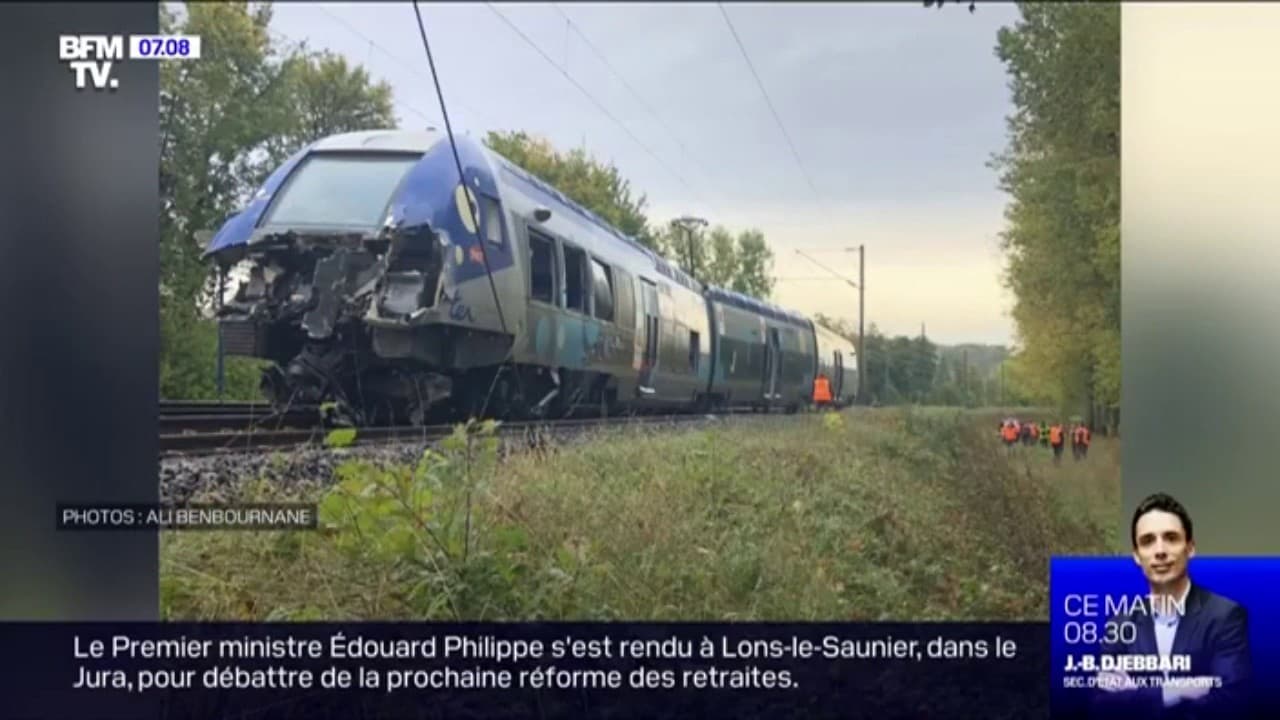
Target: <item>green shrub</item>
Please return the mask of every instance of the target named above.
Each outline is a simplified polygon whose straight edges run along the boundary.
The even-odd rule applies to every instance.
[[[493,425],[466,425],[411,467],[349,462],[339,468],[337,482],[320,496],[320,531],[266,534],[238,532],[166,533],[162,554],[164,616],[174,619],[306,618],[365,619],[944,620],[1045,619],[1049,555],[1106,552],[1115,548],[1119,486],[1118,445],[1111,439],[1096,439],[1088,461],[1053,466],[1047,451],[1008,456],[987,419],[956,410],[851,410],[790,418],[744,419],[727,426],[680,432],[621,429],[602,432],[590,443],[514,453],[499,464]]]

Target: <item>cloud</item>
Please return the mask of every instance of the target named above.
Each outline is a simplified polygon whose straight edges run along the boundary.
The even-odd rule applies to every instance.
[[[958,339],[1007,339],[1012,331],[999,278],[1002,261],[995,245],[1005,201],[985,160],[1004,144],[1004,116],[1011,110],[1004,71],[994,56],[995,30],[1018,16],[1014,6],[986,5],[977,13],[930,12],[917,5],[834,4],[732,5],[725,6],[798,151],[804,170],[798,167],[717,6],[705,4],[562,4],[561,9],[608,61],[603,63],[550,4],[501,5],[498,9],[551,59],[547,61],[481,3],[430,4],[421,7],[456,130],[519,129],[548,137],[560,148],[583,146],[596,157],[615,163],[637,193],[647,196],[653,222],[692,213],[735,229],[761,228],[777,257],[778,276],[819,276],[823,272],[795,255],[796,248],[865,244],[868,248],[868,316],[888,332],[914,333],[925,320],[931,336],[952,333]],[[406,4],[315,5],[277,4],[273,27],[289,37],[346,55],[392,85],[398,113],[413,127],[439,119],[439,110],[412,9]],[[809,312],[842,306],[840,282],[780,282],[776,298]],[[560,73],[559,65],[618,121],[612,120]],[[856,261],[839,266],[856,274]]]

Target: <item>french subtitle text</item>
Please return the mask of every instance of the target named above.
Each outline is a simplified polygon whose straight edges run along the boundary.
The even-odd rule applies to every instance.
[[[885,637],[842,637],[838,635],[760,639],[722,636],[642,638],[616,636],[528,638],[422,632],[418,636],[389,638],[337,632],[326,637],[280,635],[204,638],[153,638],[116,634],[100,637],[74,636],[73,656],[77,662],[70,689],[145,693],[151,691],[213,690],[350,689],[385,692],[461,689],[587,690],[759,689],[788,690],[801,687],[795,672],[800,663],[846,663],[851,672],[894,662],[997,660],[1017,662],[1017,643],[1002,637],[956,639],[940,635],[928,640]]]

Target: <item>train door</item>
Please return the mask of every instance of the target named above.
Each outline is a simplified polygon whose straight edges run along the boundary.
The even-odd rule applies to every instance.
[[[781,359],[779,335],[776,328],[768,328],[766,333],[763,393],[765,401],[776,399],[776,394],[781,365]]]
[[[834,352],[834,362],[832,384],[832,390],[833,400],[838,399],[841,395],[844,376],[842,354],[838,350]]]
[[[639,381],[639,390],[642,394],[651,395],[655,392],[653,385],[653,374],[657,364],[660,334],[659,319],[658,294],[654,283],[641,277],[641,312],[644,320],[643,325],[644,341],[642,362]]]
[[[779,401],[783,397],[781,390],[786,381],[786,374],[787,369],[786,358],[786,353],[781,346],[780,334],[779,330],[775,329],[771,331],[771,341],[773,345],[775,361],[774,382],[774,399]]]

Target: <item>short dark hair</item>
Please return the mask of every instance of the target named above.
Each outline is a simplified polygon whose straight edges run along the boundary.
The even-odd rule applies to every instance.
[[[1188,541],[1193,541],[1193,527],[1191,518],[1185,508],[1173,497],[1164,493],[1157,493],[1149,496],[1138,504],[1131,521],[1131,539],[1134,547],[1137,548],[1136,527],[1140,518],[1147,513],[1156,510],[1174,514],[1179,518]]]

